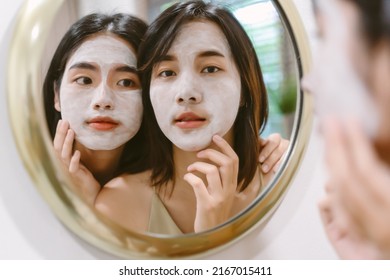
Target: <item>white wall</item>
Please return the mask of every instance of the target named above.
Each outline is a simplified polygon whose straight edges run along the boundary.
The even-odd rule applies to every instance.
[[[116,258],[91,246],[77,237],[69,231],[54,217],[49,208],[37,192],[20,159],[14,143],[8,117],[6,92],[5,88],[6,74],[5,68],[7,55],[7,49],[14,17],[23,0],[4,1],[0,10],[0,80],[0,169],[3,184],[0,188],[0,259],[105,259]],[[304,161],[283,202],[264,229],[255,229],[241,240],[228,248],[206,257],[210,259],[332,259],[337,258],[323,233],[316,205],[321,194],[325,176],[322,164],[322,148],[321,143],[315,131],[313,131]],[[294,0],[303,18],[309,34],[313,34],[313,24],[309,0]]]

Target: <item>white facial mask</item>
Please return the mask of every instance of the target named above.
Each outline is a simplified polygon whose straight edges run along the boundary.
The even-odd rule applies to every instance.
[[[304,87],[308,88],[314,95],[315,111],[316,115],[321,119],[330,116],[335,117],[342,121],[349,119],[355,119],[359,120],[367,134],[373,138],[377,132],[378,126],[378,114],[371,96],[362,80],[359,76],[354,63],[351,58],[351,47],[355,47],[354,34],[350,24],[348,24],[348,20],[338,5],[337,0],[318,1],[323,25],[323,39],[318,43],[317,54],[314,59],[312,72],[303,80]]]
[[[70,127],[76,133],[76,140],[89,149],[94,150],[112,150],[124,144],[134,136],[140,128],[143,110],[139,81],[136,72],[128,72],[129,68],[136,69],[137,60],[133,51],[125,42],[112,36],[100,35],[84,42],[75,52],[68,61],[61,84],[59,97],[61,114],[63,119],[69,121]],[[135,81],[136,83],[129,86],[128,81]]]
[[[241,89],[240,76],[236,67],[227,41],[224,35],[215,23],[198,21],[184,24],[167,54],[175,58],[171,61],[165,61],[155,66],[152,76],[150,91],[151,102],[160,128],[169,140],[180,149],[187,151],[197,151],[208,147],[212,140],[212,136],[216,134],[223,137],[232,127],[236,118],[240,103]],[[173,71],[174,75],[167,77],[163,75],[172,73],[163,71]],[[212,51],[221,55],[206,56]]]

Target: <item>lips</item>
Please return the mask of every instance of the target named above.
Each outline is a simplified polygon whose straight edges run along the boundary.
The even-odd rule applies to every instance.
[[[175,118],[175,125],[183,129],[189,129],[198,128],[204,125],[206,121],[206,118],[199,116],[194,113],[190,112],[188,112],[181,114]]]
[[[96,130],[105,131],[111,130],[116,128],[119,124],[119,122],[109,117],[96,117],[91,119],[90,119],[85,123],[87,123],[89,127],[91,127]]]

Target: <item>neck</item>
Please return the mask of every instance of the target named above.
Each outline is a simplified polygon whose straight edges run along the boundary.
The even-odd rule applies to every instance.
[[[113,150],[92,150],[85,147],[79,143],[76,142],[75,149],[80,151],[81,155],[80,160],[83,165],[91,172],[96,179],[102,186],[112,179],[118,167],[122,152],[125,146],[123,145]]]

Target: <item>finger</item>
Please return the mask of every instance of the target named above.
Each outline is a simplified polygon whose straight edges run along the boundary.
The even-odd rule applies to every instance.
[[[80,159],[81,155],[80,151],[76,150],[73,155],[70,161],[69,168],[69,172],[71,173],[75,173],[79,170],[80,166]]]
[[[276,134],[271,134],[267,139],[266,141],[263,141],[263,145],[261,145],[261,151],[259,155],[259,162],[262,163],[266,161],[274,151],[274,150],[278,148],[281,142],[281,138],[280,134],[274,133]]]
[[[324,225],[325,226],[329,225],[332,221],[332,217],[331,213],[330,204],[328,197],[324,197],[319,201],[318,206],[320,214],[321,219]]]
[[[351,151],[351,155],[354,161],[359,169],[358,171],[364,171],[365,174],[368,167],[376,165],[377,159],[376,153],[370,140],[367,135],[365,135],[359,123],[355,120],[351,120],[346,127],[346,132],[345,134]]]
[[[383,212],[381,208],[381,200],[376,199],[370,192],[373,184],[366,185],[362,185],[358,180],[352,180],[347,182],[341,187],[339,191],[340,195],[340,204],[344,211],[349,221],[349,226],[353,226],[354,230],[361,233],[365,235],[369,232],[371,228],[376,228],[375,222],[378,214]]]
[[[261,168],[263,172],[263,173],[267,173],[271,170],[275,168],[276,165],[281,162],[281,157],[283,156],[284,152],[279,151],[279,149],[275,149],[273,153],[261,164]]]
[[[348,149],[343,132],[340,124],[336,120],[332,119],[328,119],[324,124],[325,145],[326,151],[326,160],[327,166],[331,174],[339,174],[344,172],[348,169],[350,158],[348,153]]]
[[[231,158],[237,158],[238,161],[238,158],[235,152],[228,142],[218,135],[214,135],[213,138],[212,137],[214,143],[220,148],[221,152]]]
[[[57,125],[55,136],[53,141],[54,149],[60,157],[62,149],[68,129],[68,122],[61,120],[60,119]]]
[[[211,161],[216,164],[219,169],[220,178],[223,188],[230,187],[236,189],[238,173],[238,161],[236,156],[234,159],[229,158],[228,156],[217,151],[212,149],[208,149],[198,153],[199,158],[207,159]]]
[[[281,164],[283,160],[283,158],[281,158],[274,166],[272,169],[273,173],[276,173],[280,168]]]
[[[320,216],[326,234],[329,240],[333,241],[337,239],[337,236],[339,236],[339,232],[337,230],[336,225],[335,227],[334,217],[328,197],[324,197],[324,198],[320,200],[318,204]]]
[[[219,192],[223,189],[220,175],[218,167],[212,164],[207,163],[203,162],[196,162],[187,167],[187,172],[193,172],[197,171],[201,173],[206,175],[206,177],[208,184],[207,188],[211,195],[216,194],[214,193]]]
[[[268,142],[268,139],[266,139],[268,138],[264,139],[260,137],[259,138],[259,146],[261,147],[265,146]]]
[[[365,135],[359,124],[355,120],[350,120],[345,130],[345,135],[351,159],[350,173],[349,180],[345,182],[340,190],[342,198],[345,200],[345,206],[350,214],[351,218],[358,227],[362,228],[370,228],[371,222],[375,220],[376,214],[381,212],[380,206],[383,199],[389,195],[388,191],[388,187],[383,188],[384,185],[388,186],[390,180],[386,182],[386,176],[382,176],[380,162],[372,145],[369,138]]]
[[[68,129],[67,135],[66,135],[61,154],[61,159],[62,157],[63,162],[69,166],[72,155],[73,146],[74,138],[74,132],[70,129]]]
[[[235,153],[234,158],[231,158],[227,155],[223,154],[223,153],[213,149],[207,149],[202,151],[197,154],[198,157],[203,159],[207,159],[216,165],[220,168],[220,172],[231,174],[232,177],[237,176],[238,172],[238,158]]]
[[[367,213],[364,209],[367,204],[367,197],[361,192],[361,188],[359,186],[361,183],[358,177],[360,176],[354,168],[355,162],[351,150],[351,145],[352,141],[348,135],[347,126],[346,126],[344,131],[341,130],[341,125],[333,119],[328,119],[324,124],[325,139],[326,145],[326,159],[333,190],[337,195],[339,200],[340,208],[344,208],[341,212],[350,217],[347,219],[354,220],[359,219],[359,216],[363,219],[367,218]]]
[[[209,194],[205,185],[204,184],[203,180],[191,173],[188,173],[184,175],[183,179],[192,186],[193,189],[197,200],[197,205],[199,202],[202,206],[203,205],[209,201]]]
[[[383,169],[383,165],[379,159],[371,141],[364,133],[361,127],[357,121],[350,121],[347,127],[346,137],[350,148],[352,160],[354,164],[353,168],[355,168],[354,172],[359,178],[360,186],[363,186],[362,192],[373,200],[381,200],[389,194],[388,189],[390,189],[381,187],[385,184],[385,180],[388,183],[387,177],[388,171]],[[374,174],[378,176],[371,176]]]
[[[218,166],[227,165],[230,159],[228,156],[214,149],[206,149],[197,153],[197,157],[203,159],[207,159],[213,163]]]
[[[347,188],[351,187],[355,184],[357,184],[360,182],[356,182],[357,177],[356,174],[353,174],[353,164],[347,141],[343,131],[342,131],[341,126],[337,121],[333,120],[329,122],[325,123],[324,129],[326,149],[326,162],[329,175],[332,186],[339,197],[342,200],[346,198],[341,192],[343,192],[343,188]]]
[[[220,172],[222,176],[222,181],[223,185],[232,184],[237,184],[238,171],[239,167],[239,159],[237,155],[231,146],[221,137],[217,135],[214,135],[213,140],[213,141],[220,149],[222,153],[226,155],[229,159],[225,164],[220,165]]]

